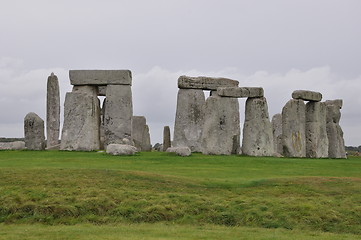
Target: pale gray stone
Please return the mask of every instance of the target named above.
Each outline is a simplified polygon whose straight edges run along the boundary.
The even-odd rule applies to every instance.
[[[326,101],[327,113],[327,125],[326,125],[329,144],[328,153],[330,158],[347,158],[346,153],[344,141],[342,128],[339,124],[341,116],[340,108],[342,107],[342,100],[333,100],[331,101]]]
[[[328,157],[328,153],[329,143],[327,135],[326,122],[326,118],[327,110],[325,102],[308,102],[306,105],[306,157],[311,158],[324,158]]]
[[[150,139],[149,128],[147,124],[146,126],[146,118],[143,116],[133,116],[132,119],[132,138],[136,147],[141,151],[150,151],[151,149]]]
[[[202,148],[201,143],[201,139],[204,121],[204,116],[205,98],[203,90],[197,89],[179,89],[178,93],[176,115],[175,119],[174,132],[173,146],[178,147],[184,147],[186,146],[190,148],[192,152],[201,152]]]
[[[163,147],[162,151],[166,151],[170,146],[171,148],[171,139],[170,130],[169,126],[164,126],[163,135]]]
[[[152,149],[150,133],[149,126],[147,125],[145,125],[143,135],[144,133],[143,137],[143,141],[142,150],[145,151],[151,151]]]
[[[133,146],[124,144],[109,144],[106,149],[106,153],[112,155],[133,155],[138,152],[137,148]]]
[[[28,150],[44,150],[45,148],[45,144],[44,125],[44,121],[35,113],[31,112],[26,115],[24,119],[24,125],[25,141],[25,145]]]
[[[246,102],[245,114],[245,118],[243,131],[242,152],[243,154],[251,156],[273,156],[274,152],[273,137],[272,130],[272,126],[269,119],[268,107],[267,102],[265,96],[260,98],[248,98]]]
[[[178,80],[178,88],[185,89],[195,89],[212,90],[216,91],[218,87],[231,87],[238,86],[239,82],[238,81],[225,78],[215,78],[200,76],[202,77],[196,77],[180,76]]]
[[[64,107],[64,121],[62,133],[60,150],[78,151],[91,151],[100,149],[100,106],[99,100],[97,97],[97,88],[94,86],[74,86],[72,92],[68,92],[66,95]]]
[[[70,81],[72,85],[98,85],[96,86],[103,85],[132,85],[132,75],[130,70],[70,70],[69,73]]]
[[[305,124],[306,121],[305,116],[305,105],[303,100],[290,99],[282,109],[282,137],[283,151],[283,155],[289,157],[306,157],[306,147]]]
[[[23,150],[27,147],[25,147],[25,142],[23,141],[17,141],[13,142],[0,142],[0,150]]]
[[[187,157],[185,156],[190,156],[191,154],[191,149],[188,147],[171,147],[167,149],[166,152],[171,152],[175,153],[180,156]]]
[[[318,102],[322,100],[322,94],[318,92],[311,91],[305,90],[297,90],[292,93],[292,98],[295,99],[301,99],[307,101],[313,101]]]
[[[264,92],[263,88],[259,87],[221,87],[217,89],[217,95],[224,97],[244,98],[255,97],[262,97],[264,96]]]
[[[275,153],[277,153],[281,155],[283,154],[282,135],[282,114],[275,114],[272,118],[271,124],[272,122],[273,135],[274,149]]]
[[[240,125],[239,106],[238,99],[232,98],[227,98],[216,96],[211,96],[206,100],[205,109],[205,120],[201,139],[202,143],[202,153],[209,155],[221,155],[240,154]]]
[[[337,99],[333,100],[327,100],[325,101],[326,105],[335,105],[340,109],[342,109],[343,105],[343,100],[341,99]]]
[[[98,96],[106,96],[106,86],[98,86]]]
[[[105,135],[104,144],[107,145],[113,143],[119,143],[123,138],[127,138],[131,139],[131,119],[133,115],[132,93],[130,85],[108,85],[106,91],[106,105],[104,113],[104,129]]]
[[[51,76],[48,77],[47,82],[47,99],[46,114],[47,118],[46,119],[47,141],[47,148],[51,148],[59,144],[58,141],[59,141],[60,125],[60,101],[59,84],[57,76],[52,73],[51,72]]]

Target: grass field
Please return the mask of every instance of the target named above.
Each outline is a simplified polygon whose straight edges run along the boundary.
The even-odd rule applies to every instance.
[[[167,153],[140,153],[135,156],[110,156],[103,153],[90,152],[26,151],[0,151],[0,239],[75,239],[155,239],[287,239],[291,238],[296,239],[359,239],[361,235],[361,158],[339,159],[309,159],[232,156],[205,156],[197,154],[184,158]]]

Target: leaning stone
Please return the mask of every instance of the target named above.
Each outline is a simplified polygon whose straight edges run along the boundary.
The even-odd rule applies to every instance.
[[[232,98],[227,98],[216,96],[211,96],[206,100],[205,111],[205,119],[203,131],[201,139],[202,143],[202,153],[209,155],[221,155],[240,154],[240,125],[239,106],[238,99]]]
[[[297,90],[292,93],[292,98],[295,99],[301,99],[307,101],[313,101],[318,102],[322,100],[322,94],[318,92],[303,90]]]
[[[96,86],[103,85],[132,85],[132,75],[130,70],[70,70],[69,75],[70,81],[72,85],[98,85]]]
[[[269,119],[268,107],[267,103],[266,98],[262,97],[260,98],[248,98],[246,102],[245,119],[243,131],[242,152],[243,154],[251,156],[272,156],[274,153],[273,137],[272,130],[272,126]]]
[[[171,152],[175,153],[180,156],[187,157],[185,156],[190,156],[191,154],[191,149],[188,147],[171,147],[167,149],[166,152]]]
[[[259,87],[222,87],[217,89],[217,95],[224,97],[244,98],[262,97],[264,96],[264,92],[263,88]]]
[[[324,158],[328,157],[328,153],[329,143],[327,135],[326,122],[326,118],[327,110],[325,102],[308,102],[306,105],[306,157],[311,158]]]
[[[109,144],[106,149],[106,153],[110,154],[111,155],[134,155],[136,152],[137,154],[137,148],[133,146],[129,145],[121,144]]]
[[[107,85],[106,95],[104,117],[104,145],[115,143],[120,143],[123,138],[131,139],[131,119],[133,115],[132,93],[130,84],[126,86],[122,85]]]
[[[326,101],[327,113],[327,124],[326,126],[327,130],[327,134],[329,142],[328,154],[330,158],[347,158],[346,153],[344,141],[342,128],[339,124],[341,116],[340,108],[342,107],[342,100],[335,100],[333,101]]]
[[[206,77],[200,76],[202,77],[196,77],[180,76],[178,80],[178,88],[185,89],[194,89],[213,90],[217,90],[218,87],[231,87],[238,86],[239,82],[238,81],[225,78],[216,78]]]
[[[25,142],[23,141],[16,141],[14,142],[0,142],[0,150],[24,150],[25,148]]]
[[[47,117],[46,119],[47,141],[47,148],[51,148],[59,144],[58,141],[59,141],[60,123],[60,101],[59,84],[57,76],[52,73],[50,74],[52,75],[48,77],[47,84],[47,104],[46,113]]]
[[[274,149],[275,153],[277,153],[281,155],[283,154],[282,135],[282,114],[275,114],[272,118],[271,124],[272,122],[273,135]]]
[[[171,141],[170,130],[169,126],[164,126],[163,135],[163,147],[162,151],[166,151],[170,146],[171,148]]]
[[[62,133],[60,150],[76,151],[91,151],[100,149],[100,106],[99,100],[97,97],[97,91],[96,87],[90,86],[77,86],[73,88],[73,92],[68,92],[66,95],[64,107],[64,121]]]
[[[305,105],[303,100],[290,99],[282,109],[282,135],[283,155],[287,157],[306,157],[306,147],[305,124]]]
[[[192,152],[201,152],[201,139],[204,121],[204,116],[205,98],[203,90],[197,89],[179,89],[178,93],[176,115],[175,119],[174,132],[173,146],[178,147],[184,147],[186,146],[190,148]]]
[[[44,122],[36,113],[30,112],[32,113],[28,113],[24,119],[24,125],[25,141],[25,145],[28,150],[44,150],[45,148],[45,143],[44,126]]]

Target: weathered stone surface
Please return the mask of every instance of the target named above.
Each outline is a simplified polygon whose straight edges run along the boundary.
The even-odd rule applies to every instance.
[[[147,125],[145,125],[143,135],[143,141],[142,150],[145,151],[151,151],[152,149],[150,133],[149,126]]]
[[[133,146],[129,145],[121,144],[109,144],[106,149],[106,153],[113,155],[133,155],[137,152],[137,148]]]
[[[142,151],[150,151],[151,149],[150,139],[149,128],[147,124],[146,126],[146,118],[143,116],[133,116],[132,119],[132,138],[136,147]]]
[[[328,157],[328,152],[329,144],[327,135],[326,124],[326,118],[327,110],[325,102],[308,102],[306,105],[306,157],[311,158],[324,158]]]
[[[28,150],[44,150],[45,148],[45,144],[44,125],[44,121],[35,113],[31,112],[26,115],[24,119],[24,125],[25,141],[25,145]]]
[[[58,141],[59,141],[60,123],[60,101],[59,84],[57,76],[52,73],[51,76],[48,77],[47,82],[47,101],[46,112],[47,116],[46,120],[47,140],[47,148],[51,148],[59,144]]]
[[[217,95],[224,97],[244,98],[255,97],[262,97],[264,96],[264,92],[263,88],[259,87],[221,87],[217,89]]]
[[[132,75],[130,70],[70,70],[69,75],[70,81],[72,85],[132,85]]]
[[[100,105],[97,95],[97,88],[92,86],[77,86],[73,88],[73,92],[68,92],[66,95],[64,107],[64,121],[62,133],[60,150],[74,151],[72,150],[86,151],[91,151],[100,149]]]
[[[106,91],[106,105],[104,113],[104,129],[105,135],[104,144],[106,145],[114,143],[121,143],[120,140],[127,138],[131,139],[131,119],[133,115],[132,93],[130,85],[108,85]]]
[[[342,100],[334,100],[332,101],[326,101],[327,113],[326,121],[327,123],[326,127],[327,131],[327,134],[329,142],[328,154],[330,158],[347,158],[346,154],[344,141],[342,128],[339,124],[339,123],[341,116],[340,108],[342,107]]]
[[[21,150],[25,149],[25,142],[23,141],[16,141],[14,142],[0,142],[0,150]]]
[[[205,120],[201,139],[202,143],[202,153],[209,155],[221,155],[240,154],[240,120],[238,99],[232,98],[227,98],[216,96],[211,96],[206,100],[205,111]]]
[[[191,154],[191,149],[188,147],[171,147],[166,150],[167,152],[171,152],[175,153],[180,156],[187,157],[185,156],[190,156]]]
[[[180,76],[178,80],[178,88],[185,89],[194,89],[213,90],[217,90],[218,87],[231,87],[238,86],[239,82],[238,81],[225,78],[216,78],[206,77],[200,76],[202,77],[196,77]]]
[[[272,122],[273,135],[274,149],[275,153],[277,153],[281,155],[283,154],[282,135],[282,114],[275,114],[272,118],[271,124]]]
[[[161,150],[166,151],[170,146],[171,148],[171,139],[170,130],[169,126],[164,126],[163,135],[163,149]]]
[[[266,98],[262,97],[260,98],[248,98],[246,102],[245,119],[243,131],[242,152],[243,154],[251,156],[272,156],[274,153],[273,137],[272,130],[272,126],[269,119],[268,107],[267,103]]]
[[[283,151],[283,155],[289,157],[306,157],[306,147],[305,124],[306,120],[305,119],[305,105],[303,100],[290,99],[282,109],[282,137]]]
[[[303,90],[297,90],[292,93],[292,98],[295,99],[301,99],[307,101],[313,101],[318,102],[322,100],[322,94],[318,92]]]
[[[106,86],[98,86],[98,96],[106,96]]]
[[[201,139],[204,121],[204,116],[205,98],[203,90],[195,89],[179,89],[178,94],[177,102],[177,106],[174,129],[174,133],[173,146],[178,147],[184,147],[186,146],[190,148],[192,152],[201,152],[202,148],[201,143]]]

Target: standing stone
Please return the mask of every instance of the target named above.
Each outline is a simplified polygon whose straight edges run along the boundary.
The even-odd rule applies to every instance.
[[[240,125],[239,106],[238,99],[222,97],[215,95],[207,98],[205,106],[204,126],[201,139],[202,143],[202,153],[209,155],[221,155],[240,154]]]
[[[179,89],[178,94],[176,115],[174,129],[174,133],[173,146],[178,147],[189,147],[192,152],[201,152],[201,140],[202,132],[204,121],[204,114],[205,98],[203,90],[193,89]]]
[[[48,77],[47,84],[47,106],[46,110],[47,116],[46,120],[47,134],[47,148],[51,148],[59,144],[60,119],[60,101],[59,84],[57,76],[52,73],[51,72],[51,76]]]
[[[122,144],[124,138],[131,139],[131,119],[133,115],[132,95],[131,86],[129,85],[107,85],[106,92],[106,98],[105,102],[106,106],[104,114],[104,127],[105,137],[104,144],[106,145],[114,143]]]
[[[329,143],[327,135],[326,124],[326,118],[327,110],[325,102],[308,102],[306,105],[306,156],[309,158],[324,158],[328,157],[328,151]]]
[[[342,100],[335,100],[333,101],[326,101],[327,113],[327,125],[326,125],[329,144],[328,153],[330,158],[346,158],[346,154],[344,141],[343,136],[343,132],[339,123],[341,117],[341,113],[340,110],[342,107]]]
[[[289,157],[306,157],[306,148],[305,125],[305,105],[303,100],[290,99],[282,109],[282,135],[283,155]]]
[[[133,116],[132,119],[132,138],[136,147],[142,151],[150,151],[151,149],[150,139],[149,128],[147,124],[146,126],[146,118],[143,116]]]
[[[68,150],[91,151],[100,149],[100,105],[99,100],[97,97],[97,86],[74,86],[72,92],[68,92],[66,95],[64,107],[64,123],[62,133],[60,150]]]
[[[143,137],[142,150],[145,151],[151,151],[152,149],[150,133],[149,126],[147,125],[144,126]]]
[[[171,139],[170,130],[169,126],[165,126],[163,132],[163,149],[164,153],[170,146],[171,148]]]
[[[26,115],[24,119],[24,125],[25,141],[25,145],[28,150],[44,150],[45,148],[45,144],[44,125],[44,121],[35,113],[31,112]]]
[[[272,118],[272,122],[273,135],[274,149],[275,153],[277,153],[281,155],[283,155],[282,135],[282,114],[275,114]]]
[[[269,118],[268,108],[266,98],[261,97],[259,98],[248,98],[246,102],[245,119],[243,131],[242,152],[243,154],[251,156],[274,156],[274,150],[272,128]]]

